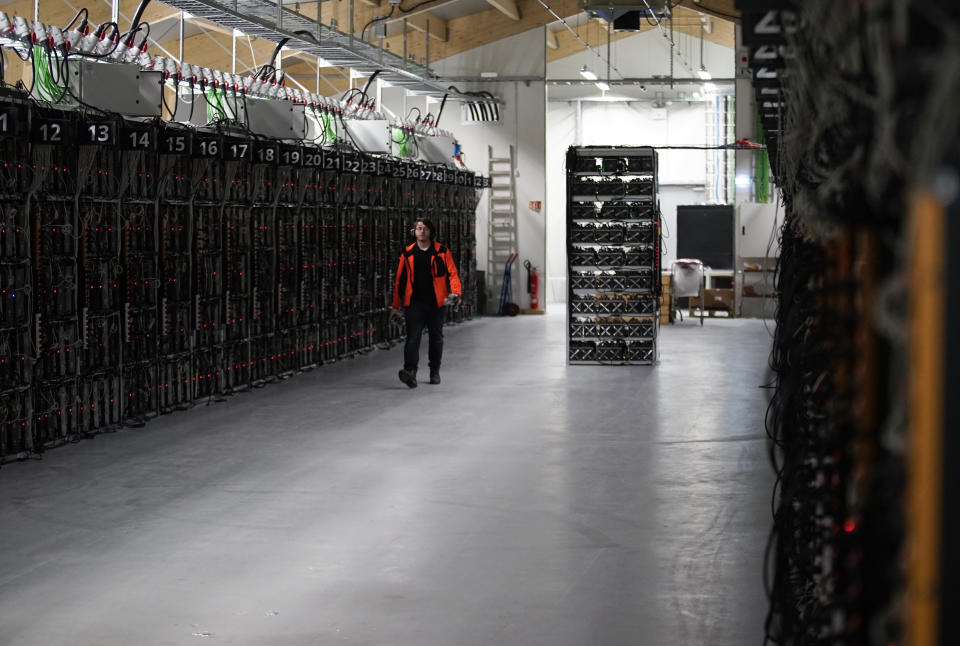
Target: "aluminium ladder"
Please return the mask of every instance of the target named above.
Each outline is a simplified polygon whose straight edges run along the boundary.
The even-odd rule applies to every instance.
[[[514,147],[510,145],[507,157],[495,157],[492,146],[488,146],[490,185],[488,195],[488,236],[486,285],[488,294],[496,295],[501,293],[504,271],[511,255],[518,251],[517,236],[516,179],[516,171]]]

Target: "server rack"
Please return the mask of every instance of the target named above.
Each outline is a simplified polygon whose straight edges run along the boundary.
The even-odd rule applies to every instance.
[[[464,307],[448,316],[453,322],[471,317],[474,310],[475,207],[482,177],[396,158],[367,156],[349,148],[322,148],[299,142],[264,139],[222,123],[198,129],[180,124],[42,107],[14,94],[0,96],[0,356],[0,461],[22,458],[84,436],[126,426],[139,426],[154,417],[278,380],[319,365],[392,344],[404,337],[403,323],[390,323],[389,304],[398,257],[417,216],[434,219],[458,262],[464,285]]]
[[[661,250],[657,176],[657,153],[652,147],[585,146],[568,148],[566,160],[567,176],[568,333],[567,356],[569,364],[650,364],[658,359],[659,306]]]

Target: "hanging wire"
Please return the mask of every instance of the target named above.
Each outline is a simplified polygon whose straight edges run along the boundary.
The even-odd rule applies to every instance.
[[[559,15],[543,0],[537,0],[553,17],[564,25],[584,46],[588,50],[600,59],[604,63],[610,62],[605,58],[586,41],[579,34],[570,24]],[[621,79],[626,77],[615,66],[611,66],[612,68]]]
[[[675,44],[673,40],[664,30],[661,19],[657,15],[651,7],[648,0],[642,0],[650,13],[654,18],[657,26],[662,36],[670,42],[672,47],[676,49],[676,54],[680,61],[688,70],[692,76],[696,76],[696,73]],[[672,23],[672,13],[671,15],[671,25]]]

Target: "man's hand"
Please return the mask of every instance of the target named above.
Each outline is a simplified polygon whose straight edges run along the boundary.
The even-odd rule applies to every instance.
[[[401,311],[400,313],[400,308],[391,307],[390,309],[389,318],[391,321],[395,319],[400,317]]]
[[[459,294],[453,293],[449,294],[444,303],[444,305],[449,306],[455,307],[460,304],[461,298]]]

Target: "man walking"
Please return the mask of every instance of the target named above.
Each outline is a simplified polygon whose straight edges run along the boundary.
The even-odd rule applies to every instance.
[[[434,240],[435,228],[430,220],[421,218],[417,220],[414,232],[416,241],[405,248],[400,256],[390,314],[391,318],[398,316],[403,306],[406,325],[406,341],[404,351],[404,367],[399,373],[400,380],[410,388],[417,387],[416,375],[419,359],[419,350],[424,327],[428,329],[429,341],[428,353],[430,372],[429,384],[437,384],[441,382],[439,371],[442,359],[444,306],[458,304],[462,291],[459,276],[451,253],[447,248]]]

